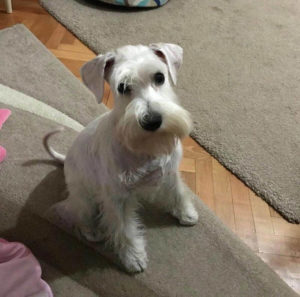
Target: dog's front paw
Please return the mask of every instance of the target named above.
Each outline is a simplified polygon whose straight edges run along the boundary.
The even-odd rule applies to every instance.
[[[194,209],[194,212],[189,212],[191,213],[181,215],[181,217],[179,219],[179,223],[182,225],[188,226],[192,226],[196,224],[198,221],[198,214]]]
[[[147,254],[145,250],[138,250],[134,248],[130,247],[131,248],[127,248],[119,254],[120,260],[127,272],[132,273],[138,273],[142,272],[146,269],[148,260],[147,258]]]
[[[191,226],[195,225],[198,221],[198,214],[194,206],[190,205],[190,206],[180,210],[176,210],[172,212],[173,216],[177,218],[178,219],[180,224],[186,226]]]
[[[104,241],[104,237],[102,233],[98,230],[85,225],[80,225],[82,226],[76,226],[74,229],[75,234],[80,238],[86,240],[90,242],[100,242]]]

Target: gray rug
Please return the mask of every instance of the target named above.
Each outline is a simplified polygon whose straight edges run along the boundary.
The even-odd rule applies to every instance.
[[[299,189],[300,175],[300,85],[299,81],[300,73],[299,51],[300,45],[300,13],[298,2],[287,0],[278,2],[270,0],[226,0],[205,1],[193,0],[170,0],[166,6],[152,10],[121,10],[95,2],[80,0],[40,0],[41,4],[80,39],[97,53],[102,53],[112,48],[127,44],[162,42],[171,42],[180,44],[184,49],[184,64],[179,77],[178,91],[186,108],[190,110],[195,121],[193,136],[201,145],[291,222],[300,223],[300,193]]]
[[[231,297],[289,297],[298,296],[265,264],[229,230],[199,201],[200,223],[190,228],[185,228],[178,225],[175,220],[158,209],[148,206],[142,215],[147,228],[147,249],[150,260],[149,267],[144,273],[134,276],[126,274],[113,265],[93,249],[85,245],[47,221],[45,214],[52,205],[65,198],[65,187],[62,167],[56,168],[42,146],[42,138],[44,134],[62,124],[66,126],[66,132],[54,138],[52,144],[60,151],[66,151],[80,130],[80,123],[85,124],[106,110],[102,106],[97,105],[91,93],[22,25],[18,25],[0,32],[0,108],[11,108],[12,114],[0,131],[0,144],[6,148],[8,153],[7,159],[0,166],[0,236],[12,241],[20,241],[28,246],[42,264],[43,277],[50,285],[56,297],[94,297],[98,296],[109,297],[214,297],[218,296]]]

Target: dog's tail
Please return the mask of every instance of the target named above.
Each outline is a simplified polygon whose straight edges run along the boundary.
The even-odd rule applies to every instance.
[[[50,146],[48,142],[51,136],[58,133],[62,132],[65,129],[62,127],[57,129],[53,131],[52,131],[45,135],[43,140],[43,144],[46,150],[49,154],[51,156],[57,161],[62,164],[64,164],[65,158],[66,158],[65,155],[61,154],[57,152]]]

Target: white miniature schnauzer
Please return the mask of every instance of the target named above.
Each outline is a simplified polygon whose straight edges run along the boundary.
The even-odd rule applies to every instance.
[[[196,196],[182,181],[178,169],[182,154],[181,139],[191,133],[192,123],[189,113],[181,107],[172,88],[176,83],[177,72],[182,63],[183,49],[178,45],[161,43],[148,46],[126,46],[99,56],[88,62],[80,69],[83,81],[101,103],[105,79],[109,82],[115,98],[115,105],[113,109],[94,120],[81,132],[68,152],[66,157],[54,151],[48,144],[49,137],[58,131],[50,132],[44,139],[45,146],[51,156],[63,163],[69,197],[66,201],[71,212],[76,215],[76,226],[88,241],[106,241],[128,272],[141,272],[146,268],[147,258],[143,233],[136,213],[141,199],[154,200],[159,199],[166,211],[178,219],[181,225],[194,225],[199,218],[193,202]]]

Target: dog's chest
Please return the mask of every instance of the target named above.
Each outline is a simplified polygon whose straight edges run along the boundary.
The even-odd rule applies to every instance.
[[[171,174],[172,170],[172,155],[166,155],[155,158],[143,155],[137,155],[121,147],[117,147],[119,148],[113,150],[116,157],[116,164],[118,168],[118,178],[121,184],[128,189],[133,189],[138,187],[142,187],[157,186],[163,181],[165,177]]]
[[[157,159],[157,160],[148,161],[141,165],[136,167],[129,167],[121,171],[119,178],[121,182],[125,187],[130,189],[139,187],[152,186],[158,186],[163,180],[170,172],[170,171],[166,165],[168,162],[168,160]]]

